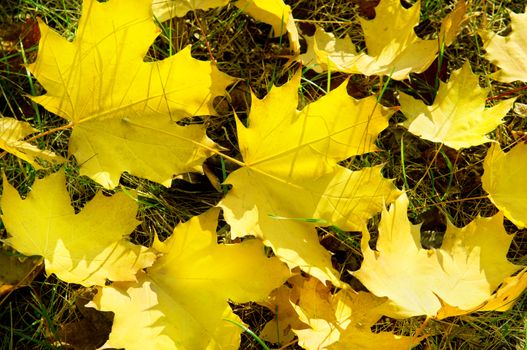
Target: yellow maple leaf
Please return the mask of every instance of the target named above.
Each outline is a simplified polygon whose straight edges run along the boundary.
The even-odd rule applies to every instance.
[[[527,82],[527,66],[525,63],[527,56],[527,13],[519,14],[509,11],[511,22],[511,33],[507,36],[503,37],[491,31],[484,31],[480,32],[486,52],[485,57],[490,61],[501,69],[490,76],[499,81],[508,83],[515,81],[522,81]]]
[[[239,143],[244,162],[243,167],[230,174],[225,182],[234,186],[220,203],[234,237],[252,235],[262,238],[265,244],[272,247],[276,255],[293,267],[298,266],[313,276],[339,284],[338,274],[332,267],[329,253],[319,244],[315,226],[336,225],[345,230],[360,230],[367,220],[382,208],[383,201],[390,202],[400,193],[389,180],[382,177],[380,165],[355,172],[338,165],[338,161],[360,154],[376,150],[374,141],[380,131],[386,127],[390,112],[378,104],[374,95],[358,101],[348,95],[344,84],[300,111],[297,110],[300,76],[298,73],[292,80],[280,87],[274,87],[262,101],[253,96],[248,128],[237,119],[237,130]]]
[[[54,273],[63,281],[90,286],[95,284],[104,285],[107,280],[118,281],[135,281],[137,271],[151,265],[155,259],[155,254],[147,248],[133,244],[125,239],[139,223],[135,218],[138,208],[135,201],[123,193],[118,193],[108,198],[99,192],[77,215],[70,203],[70,198],[66,189],[64,172],[60,171],[43,179],[36,180],[26,199],[22,200],[14,187],[4,178],[3,185],[3,193],[0,204],[3,213],[2,220],[10,236],[5,242],[18,251],[27,256],[38,255],[44,257],[46,274]]]
[[[506,153],[503,152],[498,144],[492,144],[488,151],[483,164],[484,172],[481,179],[483,189],[489,194],[489,198],[497,208],[501,210],[507,218],[520,228],[525,228],[527,225],[527,192],[525,189],[524,177],[527,172],[527,162],[525,162],[527,151],[527,145],[523,143],[519,143]]]
[[[265,299],[272,289],[279,287],[289,276],[289,270],[276,258],[266,258],[262,242],[256,239],[246,240],[239,244],[217,244],[216,228],[219,209],[213,209],[176,227],[172,236],[164,242],[155,241],[154,248],[164,253],[137,283],[115,283],[108,287],[101,287],[90,306],[115,313],[113,328],[105,347],[135,349],[238,349],[242,330],[227,320],[243,324],[230,308],[226,300],[242,303]]]
[[[295,23],[290,6],[286,5],[282,0],[237,0],[234,5],[257,20],[269,24],[273,27],[274,36],[281,36],[287,33],[289,37],[291,48],[296,52],[300,52],[300,47],[298,30]],[[174,17],[183,17],[187,12],[197,10],[206,10],[227,5],[229,0],[154,0],[153,6],[153,11],[156,18],[161,22],[168,20]]]
[[[360,19],[360,23],[364,33],[368,53],[356,54],[354,47],[351,51],[345,49],[353,46],[349,37],[342,39],[335,39],[336,43],[330,46],[326,43],[326,49],[332,46],[336,50],[327,50],[318,47],[318,38],[315,37],[315,45],[312,49],[322,70],[334,70],[349,73],[358,73],[368,75],[389,75],[392,79],[399,80],[406,79],[411,72],[422,72],[432,63],[436,56],[438,48],[437,40],[422,40],[417,37],[413,29],[419,22],[420,8],[419,2],[409,9],[404,9],[398,0],[382,0],[375,9],[376,15],[373,20]]]
[[[42,167],[36,162],[35,158],[39,158],[54,163],[61,163],[65,161],[65,159],[50,151],[42,150],[26,141],[23,141],[24,138],[39,131],[26,122],[19,121],[13,118],[0,117],[0,149],[3,149],[8,152],[29,163],[37,169]]]
[[[499,213],[489,218],[479,217],[463,228],[457,228],[447,221],[447,228],[441,248],[428,250],[422,248],[420,244],[420,225],[412,225],[407,218],[408,197],[404,194],[387,210],[383,210],[376,250],[372,250],[368,244],[370,234],[364,233],[362,248],[364,259],[360,269],[353,273],[371,292],[380,297],[385,296],[390,298],[392,310],[386,310],[384,314],[397,318],[403,318],[420,315],[435,317],[442,306],[442,302],[464,310],[469,310],[492,298],[492,293],[504,279],[522,267],[508,261],[506,257],[513,236],[507,234],[503,226],[503,215]]]
[[[513,105],[515,98],[502,101],[490,108],[485,108],[486,98],[490,90],[479,87],[478,76],[473,73],[467,61],[461,69],[453,71],[448,83],[441,83],[433,104],[427,107],[422,101],[400,92],[399,100],[402,112],[408,119],[402,123],[411,133],[427,140],[444,144],[455,149],[465,148],[482,144],[491,141],[486,135],[492,131],[501,123],[503,118]]]
[[[177,122],[186,117],[202,114],[213,114],[212,101],[233,79],[229,78],[210,63],[196,60],[191,57],[189,47],[161,61],[144,62],[145,54],[159,32],[152,19],[151,0],[130,1],[124,0],[111,0],[104,2],[93,0],[84,0],[83,9],[75,39],[71,42],[62,37],[40,21],[41,38],[37,59],[29,68],[46,90],[47,94],[32,98],[50,111],[69,121],[73,128],[68,151],[74,155],[81,166],[80,174],[87,175],[108,189],[118,185],[120,174],[125,171],[169,186],[173,175],[178,173],[201,170],[201,163],[217,148],[200,125],[179,126]]]
[[[405,350],[418,343],[421,339],[412,339],[411,337],[399,336],[389,332],[374,333],[371,328],[382,316],[382,305],[386,302],[386,298],[379,298],[370,293],[362,292],[357,293],[349,289],[342,289],[333,296],[328,288],[315,279],[311,279],[304,283],[301,289],[298,305],[293,304],[293,308],[297,311],[300,320],[310,326],[305,329],[293,329],[298,338],[298,344],[305,349],[311,350],[328,349],[398,349]]]
[[[353,66],[361,55],[358,54],[354,45],[348,35],[344,39],[336,38],[333,33],[328,33],[323,29],[317,26],[313,36],[304,36],[307,46],[307,50],[304,54],[300,55],[303,65],[319,73],[323,72],[328,70],[328,66],[333,67],[332,62],[346,62],[346,65]],[[340,70],[338,64],[334,69],[336,70]]]
[[[464,18],[465,4],[462,0],[451,13],[445,17],[441,30],[441,41],[435,40],[423,40],[418,38],[415,33],[414,28],[419,22],[420,10],[420,1],[408,9],[403,8],[399,0],[381,0],[379,4],[375,9],[376,16],[373,20],[359,19],[363,30],[367,53],[358,53],[348,36],[342,39],[335,38],[333,34],[324,32],[321,28],[317,30],[312,38],[307,37],[308,48],[306,53],[300,56],[304,64],[318,72],[329,70],[355,74],[374,75],[385,75],[397,80],[407,79],[410,73],[420,73],[427,69],[436,58],[440,42],[446,45],[450,44],[459,31]]]

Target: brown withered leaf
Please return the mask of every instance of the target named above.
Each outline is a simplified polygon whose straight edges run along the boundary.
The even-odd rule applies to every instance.
[[[37,274],[42,270],[42,258],[38,257],[21,257],[20,253],[19,255],[5,249],[0,248],[0,296],[2,296],[17,288],[29,285]]]
[[[78,291],[78,296],[75,302],[75,307],[81,316],[76,320],[62,325],[58,333],[59,338],[62,346],[76,350],[91,350],[96,349],[103,345],[108,338],[111,331],[113,320],[113,312],[103,312],[90,308],[84,307],[93,297],[96,293],[96,288],[84,288]]]

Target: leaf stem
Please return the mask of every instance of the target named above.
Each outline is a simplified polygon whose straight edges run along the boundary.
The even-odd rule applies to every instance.
[[[214,64],[217,65],[217,61],[214,56],[212,52],[212,50],[202,23],[196,11],[194,11],[194,17],[197,23],[201,33],[203,37],[203,41],[206,47],[209,54],[210,61]]]
[[[38,134],[24,141],[28,142],[33,141],[40,138],[56,132],[69,129],[73,127],[73,123],[68,123],[68,124],[58,127],[49,130]],[[2,158],[9,152],[5,151],[4,151],[0,153],[0,158]]]
[[[434,156],[430,162],[425,170],[424,174],[414,186],[413,190],[415,191],[423,181],[428,174],[433,165],[437,158],[443,146],[443,144],[442,142],[439,146],[438,150],[435,152]]]
[[[413,346],[413,341],[419,339],[419,336],[423,331],[429,322],[430,321],[430,317],[426,317],[425,321],[422,324],[415,332],[412,336],[412,340],[411,341]]]
[[[408,183],[406,171],[405,151],[404,138],[402,134],[401,137],[400,148],[401,164],[401,168],[403,176],[403,180],[406,191],[407,190],[411,189],[410,188]]]
[[[20,44],[21,50],[20,50],[25,67],[26,74],[32,96],[36,96],[37,95],[35,86],[30,72],[28,68],[27,67],[29,63],[27,59],[27,57],[25,53],[25,49],[23,45],[23,42],[20,42]],[[33,100],[31,100],[31,104],[33,109],[35,113],[36,121],[39,129],[42,129],[42,120],[38,106]]]
[[[59,131],[71,129],[73,127],[73,123],[71,122],[67,124],[59,127],[54,128],[44,132],[38,134],[26,140],[27,142],[33,141],[40,138]]]
[[[501,99],[506,96],[509,95],[525,90],[527,90],[527,85],[525,85],[519,88],[509,90],[499,94],[495,96],[489,97],[485,100],[488,102],[493,100],[497,100]]]
[[[228,160],[237,165],[242,166],[240,167],[244,167],[247,165],[242,161],[240,161],[237,159],[224,154],[221,151],[210,148],[202,145],[204,148],[223,158]]]

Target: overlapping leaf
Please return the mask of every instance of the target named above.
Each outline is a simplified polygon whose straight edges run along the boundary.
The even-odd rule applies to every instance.
[[[527,156],[527,145],[523,143],[519,143],[506,153],[503,152],[498,144],[491,145],[484,161],[484,172],[481,180],[483,188],[489,195],[490,200],[502,211],[507,218],[520,228],[527,227],[527,190],[525,186],[525,174],[527,174],[527,163],[525,160]]]
[[[41,257],[32,257],[26,258],[4,248],[0,248],[0,297],[1,297],[17,288],[29,285],[41,269],[43,261]]]
[[[383,211],[379,229],[379,236],[375,251],[368,246],[369,235],[364,233],[362,247],[364,259],[360,269],[353,273],[371,292],[380,297],[385,296],[390,299],[393,310],[387,308],[384,313],[395,318],[422,315],[436,317],[442,306],[442,302],[467,312],[491,299],[494,291],[503,280],[522,267],[513,264],[507,260],[506,255],[513,237],[507,234],[503,226],[503,215],[499,213],[490,218],[478,218],[463,228],[457,228],[448,222],[441,249],[429,250],[423,249],[420,245],[420,225],[412,225],[407,218],[408,199],[404,193],[388,210]]]
[[[68,152],[74,155],[81,166],[81,172],[108,188],[117,186],[122,172],[126,171],[169,186],[173,175],[178,173],[201,170],[201,164],[216,147],[199,125],[179,126],[177,122],[186,117],[203,114],[213,114],[212,101],[233,80],[217,70],[211,63],[196,60],[191,57],[189,47],[176,54],[161,61],[145,62],[145,55],[159,32],[153,21],[150,0],[131,1],[123,0],[112,0],[105,2],[85,0],[75,39],[71,42],[59,35],[41,21],[39,23],[42,35],[37,59],[29,68],[46,90],[47,94],[32,98],[50,111],[69,121],[73,128]]]
[[[382,177],[379,166],[352,171],[337,164],[339,160],[375,150],[374,139],[386,126],[390,112],[378,104],[373,96],[358,101],[347,95],[345,84],[301,110],[297,110],[298,97],[297,93],[300,77],[298,73],[292,80],[280,87],[276,87],[262,100],[253,97],[248,128],[237,120],[238,138],[245,165],[228,176],[226,183],[234,186],[220,203],[227,221],[231,226],[233,236],[253,235],[262,238],[266,244],[272,247],[275,253],[292,267],[298,266],[308,273],[321,279],[339,283],[336,271],[332,268],[329,254],[318,242],[315,226],[336,225],[345,230],[361,229],[367,219],[380,210],[384,201],[389,202],[399,194],[392,182]]]
[[[287,282],[279,288],[274,290],[269,296],[265,302],[259,303],[274,312],[274,317],[265,326],[259,335],[260,338],[274,344],[279,344],[284,345],[292,341],[295,335],[292,330],[294,329],[298,330],[307,328],[308,326],[300,320],[297,313],[293,307],[293,304],[298,304],[300,298],[300,294],[304,283],[311,279],[300,275],[293,275]]]
[[[135,218],[138,209],[135,201],[121,192],[107,198],[99,192],[77,215],[73,209],[65,184],[65,177],[63,171],[36,181],[26,199],[21,199],[15,188],[4,179],[3,186],[3,193],[0,204],[3,213],[2,220],[10,236],[5,242],[18,251],[28,256],[39,255],[44,257],[47,274],[55,273],[63,281],[90,286],[95,284],[104,285],[107,280],[118,281],[135,281],[137,271],[151,265],[155,259],[155,254],[147,248],[130,243],[126,238],[139,223]]]
[[[392,79],[399,80],[406,79],[410,73],[415,72],[419,73],[427,69],[435,59],[439,48],[438,40],[422,40],[417,37],[413,28],[419,23],[420,9],[420,1],[408,9],[404,9],[399,0],[381,0],[379,4],[375,9],[376,17],[372,20],[359,19],[363,30],[366,43],[367,53],[358,53],[348,36],[342,39],[335,38],[333,34],[325,32],[318,28],[313,38],[307,37],[308,43],[308,51],[301,57],[305,65],[319,72],[328,70],[369,75],[389,75]],[[451,43],[459,30],[464,17],[465,5],[462,0],[457,8],[447,16],[441,31],[441,41],[447,45]]]
[[[527,288],[527,268],[524,268],[521,272],[514,276],[506,277],[496,292],[491,297],[481,304],[469,310],[465,310],[451,306],[444,303],[438,313],[437,318],[440,319],[453,316],[462,315],[474,312],[489,311],[506,311],[511,309],[515,304],[516,300]]]
[[[484,31],[480,33],[483,40],[486,53],[485,57],[501,69],[490,76],[495,79],[502,82],[522,81],[527,82],[527,65],[525,65],[527,58],[527,13],[519,14],[509,11],[511,19],[511,33],[507,36],[503,37],[491,31]]]
[[[317,26],[313,36],[304,36],[307,44],[307,51],[301,55],[300,55],[303,65],[319,73],[329,70],[339,70],[337,65],[335,69],[331,64],[332,61],[343,62],[348,62],[348,65],[354,66],[353,64],[360,56],[348,35],[344,39],[336,38],[333,33],[328,33],[323,29]]]
[[[398,336],[388,332],[373,333],[371,328],[382,316],[382,306],[387,300],[365,292],[356,293],[346,288],[332,295],[328,288],[315,279],[312,279],[302,285],[298,305],[293,304],[293,308],[297,311],[300,320],[308,325],[308,328],[294,330],[298,337],[298,344],[307,350],[332,349],[394,349],[408,349],[419,343],[420,339],[412,339],[412,337]]]
[[[486,135],[495,129],[498,125],[502,123],[502,119],[511,108],[514,102],[514,98],[502,101],[490,108],[485,108],[486,98],[490,90],[479,87],[478,76],[472,73],[469,63],[467,61],[462,68],[453,72],[448,83],[441,83],[434,102],[431,106],[427,106],[422,101],[400,92],[399,101],[401,105],[401,110],[407,118],[403,125],[412,133],[425,139],[435,142],[443,143],[448,146],[456,149],[465,148],[482,144],[491,141]]]
[[[40,169],[40,165],[37,163],[35,158],[39,158],[54,163],[60,163],[65,161],[63,158],[50,151],[40,149],[34,145],[22,140],[26,137],[38,131],[38,130],[32,127],[29,123],[16,120],[17,119],[2,117],[0,115],[0,148],[26,161],[35,167]]]
[[[272,289],[279,287],[289,277],[289,270],[276,258],[267,258],[264,253],[264,247],[259,240],[246,240],[240,244],[218,245],[215,231],[219,210],[214,209],[176,227],[172,236],[164,242],[155,241],[154,248],[164,254],[146,273],[141,275],[138,283],[115,283],[109,287],[101,287],[98,294],[90,305],[100,310],[113,311],[115,316],[111,335],[104,347],[135,349],[238,349],[242,330],[228,320],[242,323],[227,303],[228,299],[241,303],[265,299]]]

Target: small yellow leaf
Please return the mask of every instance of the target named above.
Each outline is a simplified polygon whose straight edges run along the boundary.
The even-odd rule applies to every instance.
[[[483,40],[486,53],[485,57],[490,61],[500,68],[500,70],[491,75],[492,78],[505,83],[516,81],[522,81],[527,82],[527,66],[525,62],[527,58],[527,13],[519,14],[509,11],[511,22],[511,33],[507,36],[503,37],[491,31],[483,31],[479,33]]]
[[[38,158],[49,161],[53,163],[61,163],[65,161],[65,159],[50,151],[42,150],[35,146],[27,142],[21,140],[29,135],[39,131],[32,127],[29,123],[20,121],[13,118],[0,117],[0,148],[18,157],[34,166],[35,168],[39,169],[40,165],[36,163],[35,158]]]
[[[135,349],[238,349],[242,330],[226,320],[242,323],[229,307],[228,300],[240,303],[264,300],[273,289],[279,287],[289,276],[289,270],[276,258],[267,258],[261,241],[254,239],[246,240],[239,244],[217,244],[216,228],[219,209],[213,209],[176,227],[172,236],[164,242],[156,244],[164,253],[145,274],[140,274],[139,283],[115,283],[108,287],[101,287],[90,306],[106,311],[113,311],[115,315],[113,328],[105,347]]]
[[[212,104],[214,97],[224,93],[225,87],[234,81],[218,70],[213,64],[192,58],[189,47],[161,61],[145,62],[145,55],[160,31],[153,22],[151,10],[151,0],[111,0],[103,2],[92,0],[84,0],[76,36],[71,43],[40,21],[41,38],[37,59],[29,68],[46,90],[47,94],[32,98],[48,110],[71,122],[73,126],[68,152],[75,156],[81,166],[80,173],[88,176],[107,188],[113,188],[119,184],[120,175],[125,171],[170,186],[173,175],[193,171],[201,172],[201,163],[218,148],[206,135],[204,129],[198,125],[179,126],[177,122],[192,115],[215,114]]]
[[[489,197],[496,207],[502,211],[507,218],[520,228],[527,228],[527,191],[525,185],[524,177],[527,172],[527,162],[525,161],[527,154],[527,145],[523,143],[519,143],[506,153],[503,152],[498,144],[492,144],[486,156],[483,164],[484,172],[481,179],[483,188],[489,195]]]
[[[307,52],[299,56],[305,66],[319,73],[327,71],[329,66],[333,67],[334,63],[339,61],[346,62],[350,65],[360,57],[357,52],[355,47],[348,36],[344,38],[335,38],[334,34],[325,32],[323,28],[317,27],[314,36],[305,36],[307,47]]]
[[[420,1],[408,9],[404,9],[399,0],[381,0],[379,4],[375,9],[376,17],[372,20],[359,19],[363,30],[366,43],[367,53],[357,53],[349,38],[328,40],[327,34],[320,30],[316,32],[314,41],[315,45],[308,48],[308,56],[304,56],[304,61],[311,56],[315,57],[321,70],[331,70],[354,74],[356,73],[368,75],[384,75],[396,80],[404,80],[413,72],[417,73],[425,71],[435,59],[438,51],[438,40],[422,40],[417,37],[413,28],[419,23],[420,9]]]
[[[272,247],[275,253],[292,268],[298,266],[306,272],[323,280],[330,280],[336,285],[340,284],[337,272],[333,269],[329,253],[319,243],[315,226],[335,225],[345,230],[361,229],[368,219],[381,209],[385,201],[390,202],[400,193],[391,181],[382,177],[380,166],[354,171],[338,165],[339,161],[355,155],[377,150],[374,142],[379,132],[386,127],[390,111],[378,104],[374,95],[361,100],[356,100],[348,95],[344,84],[300,111],[297,110],[300,76],[298,73],[292,80],[280,87],[274,87],[262,101],[253,96],[248,128],[237,120],[238,141],[245,165],[229,175],[225,182],[234,186],[219,204],[223,208],[226,221],[231,225],[232,235],[236,237],[251,235],[262,238],[267,246]]]
[[[3,193],[0,204],[3,213],[2,220],[10,237],[4,241],[18,251],[27,256],[39,255],[45,258],[46,274],[54,273],[63,281],[90,286],[95,284],[104,285],[107,280],[118,281],[135,281],[137,271],[151,265],[155,259],[155,254],[148,249],[131,243],[125,239],[139,223],[135,218],[138,206],[134,200],[122,193],[118,193],[111,197],[106,197],[99,192],[77,215],[70,203],[70,197],[66,190],[64,172],[60,172],[36,181],[26,199],[22,200],[14,187],[9,184],[5,178],[3,182]]]
[[[502,101],[490,108],[485,108],[486,98],[490,90],[479,87],[478,76],[472,73],[469,63],[467,61],[462,68],[453,72],[448,83],[441,83],[433,105],[427,106],[422,101],[400,92],[399,101],[401,105],[401,110],[408,120],[402,123],[411,133],[428,140],[444,144],[455,149],[465,148],[482,144],[491,141],[486,135],[495,129],[498,125],[502,123],[502,119],[508,111],[512,108],[515,98]]]
[[[510,263],[506,257],[513,236],[507,234],[503,226],[503,215],[499,214],[489,218],[478,218],[463,228],[457,228],[447,221],[447,228],[441,248],[432,250],[423,249],[420,245],[420,225],[412,225],[407,218],[408,197],[404,194],[388,209],[383,211],[379,229],[379,236],[375,251],[368,246],[369,234],[364,233],[362,245],[364,260],[360,269],[353,273],[371,292],[380,297],[385,296],[389,298],[393,310],[386,309],[384,313],[390,317],[403,318],[421,315],[436,317],[442,306],[442,302],[461,309],[470,310],[491,299],[493,291],[509,276],[522,267]]]

